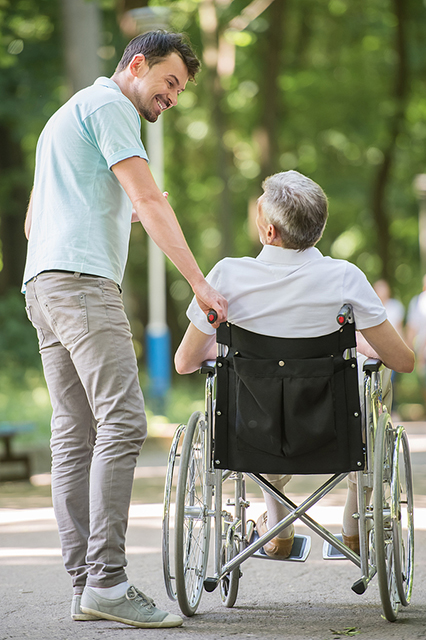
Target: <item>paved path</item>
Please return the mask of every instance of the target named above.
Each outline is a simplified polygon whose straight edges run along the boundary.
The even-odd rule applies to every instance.
[[[407,427],[411,441],[416,497],[416,551],[414,592],[411,605],[400,613],[396,623],[391,624],[382,619],[377,580],[373,581],[364,596],[356,596],[349,587],[358,578],[359,570],[348,561],[323,561],[322,556],[322,541],[313,534],[311,553],[306,563],[284,563],[251,559],[244,564],[239,596],[234,609],[224,609],[218,592],[203,594],[197,615],[185,621],[182,628],[171,630],[139,630],[107,621],[79,623],[71,621],[69,614],[71,591],[69,579],[62,566],[57,529],[49,499],[42,495],[38,500],[39,508],[28,508],[28,498],[23,491],[7,496],[6,503],[13,504],[14,508],[0,508],[0,640],[13,639],[52,640],[93,639],[124,640],[147,636],[156,640],[175,637],[184,640],[201,637],[207,640],[222,638],[251,639],[326,640],[348,637],[346,630],[354,627],[360,640],[388,639],[415,640],[426,638],[426,436],[425,424],[411,422]],[[168,600],[163,586],[161,556],[161,494],[166,453],[147,449],[138,468],[131,511],[127,546],[129,580],[154,598],[158,606],[179,614],[178,606]],[[343,493],[338,492],[312,515],[336,533],[340,528]],[[264,509],[259,495],[250,487],[251,494],[251,516],[255,517]],[[288,489],[291,496],[310,490],[302,479],[296,477]],[[4,504],[5,488],[0,486],[0,504]],[[39,482],[48,481],[48,476],[39,476]],[[303,526],[298,524],[297,531],[307,533]]]

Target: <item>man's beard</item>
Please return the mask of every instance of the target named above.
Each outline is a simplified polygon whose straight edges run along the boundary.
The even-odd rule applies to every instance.
[[[157,121],[158,117],[158,115],[152,110],[146,108],[143,104],[139,103],[138,102],[137,109],[138,111],[141,116],[147,121],[153,123]]]

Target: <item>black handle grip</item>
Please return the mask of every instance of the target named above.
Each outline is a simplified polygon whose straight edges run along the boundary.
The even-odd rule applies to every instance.
[[[217,320],[218,316],[216,311],[213,309],[209,309],[207,316],[208,321],[210,324],[214,324]]]
[[[341,308],[336,318],[337,321],[340,326],[342,326],[352,319],[352,306],[348,304],[344,304]]]

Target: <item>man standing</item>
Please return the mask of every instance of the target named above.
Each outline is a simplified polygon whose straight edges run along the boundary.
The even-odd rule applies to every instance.
[[[144,407],[130,329],[123,307],[120,287],[126,263],[131,222],[136,218],[187,279],[204,313],[212,307],[219,311],[218,323],[226,318],[227,304],[223,297],[208,285],[187,245],[172,208],[157,187],[148,168],[146,153],[140,139],[140,116],[154,123],[163,111],[177,104],[178,96],[199,69],[199,62],[181,35],[158,31],[136,37],[127,47],[112,78],[98,78],[93,85],[77,93],[53,115],[42,132],[37,146],[35,178],[24,230],[29,240],[24,280],[28,316],[37,330],[43,366],[52,404],[52,498],[58,525],[65,567],[72,578],[74,592],[71,613],[73,620],[110,619],[141,627],[170,627],[182,624],[182,618],[157,609],[153,601],[126,581],[125,537],[135,463],[147,433]]]

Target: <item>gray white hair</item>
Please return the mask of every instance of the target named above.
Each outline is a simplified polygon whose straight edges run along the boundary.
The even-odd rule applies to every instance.
[[[280,235],[283,246],[290,249],[303,250],[315,245],[322,236],[328,216],[328,203],[326,195],[320,186],[310,179],[295,170],[278,173],[266,178],[262,184],[264,191],[261,204],[267,222],[272,223]]]

